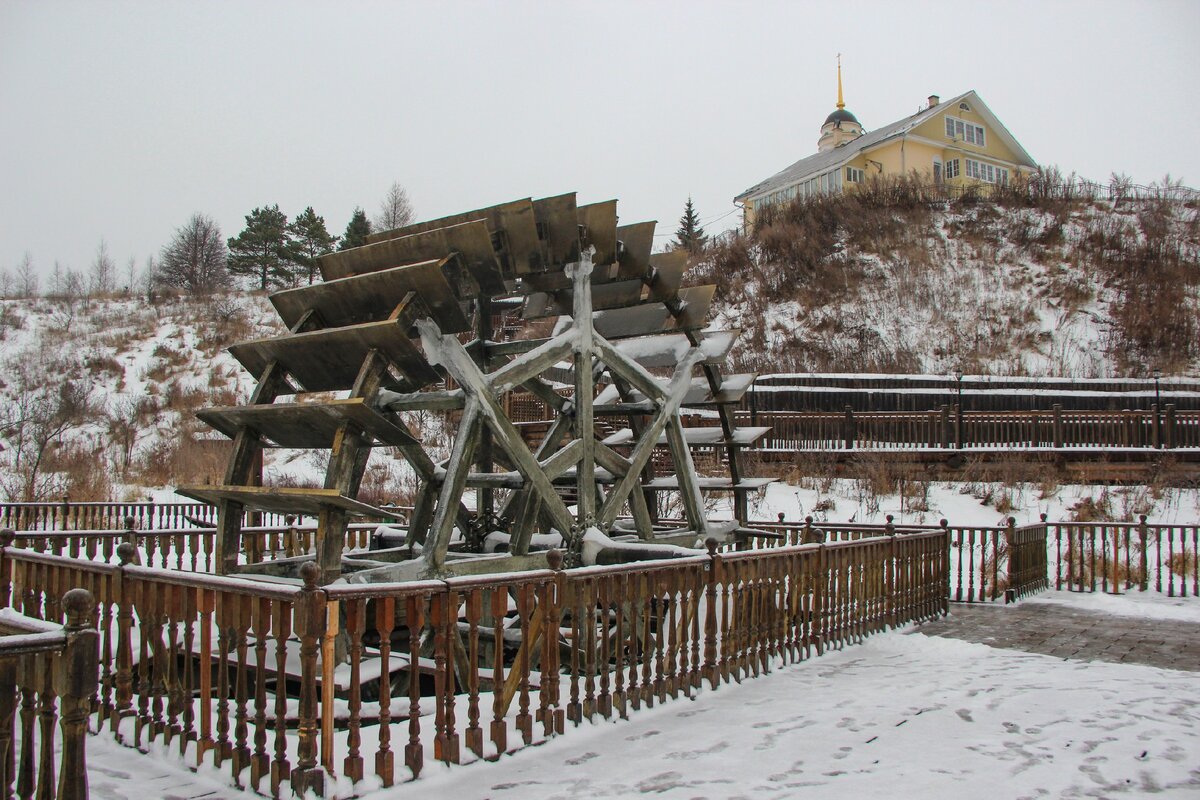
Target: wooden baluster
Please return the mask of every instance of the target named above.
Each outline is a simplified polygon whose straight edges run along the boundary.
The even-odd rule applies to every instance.
[[[0,796],[7,800],[13,797],[14,783],[16,779],[15,762],[16,739],[14,735],[14,723],[18,706],[17,659],[0,659]]]
[[[327,616],[325,593],[318,588],[322,568],[310,561],[301,566],[300,575],[305,585],[295,604],[296,618],[293,626],[300,639],[301,681],[299,707],[297,764],[291,775],[293,793],[302,796],[310,790],[319,796],[324,794],[324,773],[318,768],[317,757],[318,718],[317,657],[324,634]]]
[[[613,606],[615,614],[614,627],[612,637],[614,656],[613,676],[614,680],[613,701],[614,707],[623,719],[627,716],[627,700],[625,688],[626,622],[625,610],[628,606],[628,586],[625,574],[611,576],[611,585],[613,589]],[[565,582],[565,576],[558,575],[560,586]],[[563,595],[559,593],[560,602]]]
[[[599,675],[599,691],[596,701],[596,711],[606,718],[612,717],[612,698],[610,680],[610,664],[611,660],[610,643],[611,576],[605,576],[597,579],[595,583],[597,594],[599,622],[597,636]],[[554,626],[543,627],[546,632],[544,652],[552,646]],[[545,679],[545,672],[543,667],[543,682]]]
[[[162,606],[162,612],[166,622],[167,644],[163,657],[166,663],[165,684],[167,699],[167,716],[164,731],[164,744],[169,746],[173,739],[181,734],[179,716],[185,701],[183,692],[178,653],[181,615],[180,596],[185,589],[177,585],[167,584],[160,587]],[[185,700],[190,704],[192,697],[188,696]],[[190,652],[185,659],[190,662]]]
[[[360,752],[361,744],[361,665],[363,649],[362,638],[365,628],[365,600],[351,599],[342,602],[345,612],[345,630],[348,640],[347,654],[350,670],[350,679],[348,709],[349,713],[347,739],[348,752],[343,761],[343,772],[354,784],[363,779],[364,762]],[[380,681],[386,679],[381,675]]]
[[[57,696],[54,688],[52,660],[47,654],[37,656],[38,671],[34,678],[38,696],[38,718],[39,724],[38,737],[39,753],[36,784],[36,799],[41,800],[51,800],[54,796],[56,784],[55,775],[54,744],[55,739],[54,732],[58,717],[57,706]]]
[[[273,607],[273,617],[271,623],[275,644],[275,660],[274,755],[271,765],[271,792],[273,797],[278,797],[283,784],[290,780],[290,766],[287,747],[287,702],[289,693],[287,689],[287,643],[291,634],[293,607],[291,603],[276,601]],[[207,701],[202,708],[208,708]]]
[[[413,595],[406,599],[406,622],[409,633],[409,663],[407,687],[409,704],[408,719],[408,740],[405,747],[405,764],[410,770],[414,779],[418,778],[423,766],[423,747],[420,736],[420,680],[419,661],[421,632],[424,626],[424,610],[427,597],[420,595]],[[391,756],[389,752],[387,763],[388,775],[385,779],[385,785],[389,785],[391,778]],[[386,613],[394,619],[394,609],[390,600],[387,604]],[[381,735],[381,749],[384,743]]]
[[[390,662],[392,633],[395,625],[395,598],[387,597],[376,600],[376,627],[379,633],[381,668],[379,683],[379,741],[375,761],[375,770],[385,787],[394,784],[394,755],[391,750],[391,666]],[[421,605],[416,608],[410,598],[406,616],[409,633],[411,658],[408,671],[410,691],[414,684],[419,685],[418,655],[421,624],[420,619]],[[414,779],[419,771],[419,765],[413,772]],[[406,750],[406,764],[409,756]]]
[[[235,785],[242,789],[241,773],[249,765],[250,749],[248,745],[249,690],[248,635],[250,629],[252,614],[252,597],[237,595],[229,598],[232,616],[233,645],[236,661],[234,695],[234,742],[232,752],[232,769]]]
[[[62,737],[62,765],[57,795],[60,800],[85,800],[88,796],[88,776],[86,767],[85,738],[88,731],[88,722],[98,685],[98,634],[92,623],[95,601],[91,593],[82,588],[69,590],[62,600],[67,619],[64,631],[67,641],[54,673],[54,689],[62,699],[61,729]],[[52,746],[52,737],[46,737],[43,744]]]
[[[473,588],[467,591],[465,599],[465,611],[468,628],[466,686],[468,697],[468,723],[464,733],[466,747],[478,757],[483,757],[483,732],[480,725],[479,690],[479,667],[480,659],[479,636],[479,622],[482,615],[482,588]]]
[[[18,678],[21,702],[19,714],[20,720],[20,754],[18,763],[17,796],[23,799],[32,798],[36,785],[35,742],[34,732],[35,728],[37,696],[34,687],[34,676],[29,668],[36,667],[37,659],[23,660],[18,668]]]
[[[557,549],[553,549],[547,553],[547,563],[555,573],[553,580],[542,585],[542,598],[538,607],[543,616],[542,624],[543,638],[539,666],[542,678],[540,718],[542,722],[544,734],[547,738],[554,734],[563,732],[565,717],[559,706],[559,655],[557,643],[560,613],[559,604],[561,597],[563,577],[561,572],[563,560],[562,552]]]
[[[222,592],[216,594],[217,654],[216,666],[217,672],[216,703],[216,738],[214,752],[214,764],[218,767],[232,755],[232,747],[229,737],[230,728],[229,711],[230,688],[229,683],[230,650],[234,647],[235,632],[234,619],[237,611],[233,606],[235,597]]]
[[[249,786],[258,792],[263,777],[270,773],[270,758],[267,752],[267,692],[266,687],[268,667],[268,641],[270,633],[272,600],[265,597],[250,598],[251,619],[255,644],[254,675],[255,679],[254,752],[250,759],[251,773]]]
[[[596,711],[596,699],[595,695],[597,666],[596,659],[597,646],[596,633],[598,623],[597,614],[596,584],[595,579],[587,578],[580,584],[584,603],[581,616],[582,634],[579,646],[583,648],[581,655],[583,674],[583,717],[590,719]]]
[[[504,646],[503,639],[508,597],[507,590],[495,585],[490,592],[490,613],[493,623],[493,645],[494,649],[493,662],[493,718],[490,724],[490,737],[496,748],[497,755],[503,755],[507,750],[507,724],[505,720],[505,712],[504,693],[505,679],[503,666],[504,662]]]
[[[143,731],[153,723],[150,712],[152,657],[151,643],[152,639],[152,613],[150,609],[150,585],[140,580],[126,584],[132,588],[134,608],[138,618],[139,658],[137,668],[138,674],[136,687],[137,699],[137,710],[134,729],[134,747],[139,749],[143,748]],[[149,738],[153,737],[152,727]]]
[[[522,637],[522,645],[518,652],[518,663],[513,666],[519,670],[519,707],[515,722],[526,746],[532,742],[532,717],[530,713],[530,688],[531,650],[533,646],[532,615],[532,584],[522,583],[517,590],[517,601]]]
[[[584,585],[582,581],[571,583],[570,599],[571,619],[571,634],[570,639],[571,649],[569,671],[571,686],[569,700],[566,711],[566,718],[579,725],[583,717],[583,706],[580,693],[581,680],[584,615]]]
[[[179,745],[180,757],[185,756],[189,744],[198,740],[195,725],[195,716],[196,662],[195,621],[198,615],[197,590],[190,587],[180,587],[179,596],[179,613],[183,622],[182,637],[182,646],[183,660],[180,678],[181,734]]]

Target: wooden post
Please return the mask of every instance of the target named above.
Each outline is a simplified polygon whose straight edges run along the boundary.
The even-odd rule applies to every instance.
[[[718,540],[710,537],[705,541],[710,561],[707,572],[704,630],[704,673],[711,689],[716,690],[719,686],[719,678],[717,662],[717,596],[716,587],[721,560],[717,552]]]
[[[1064,445],[1062,412],[1063,408],[1061,404],[1056,404],[1052,405],[1053,416],[1052,431],[1054,448],[1062,448]]]
[[[1140,568],[1141,572],[1140,587],[1140,591],[1144,592],[1148,591],[1148,538],[1147,515],[1141,514],[1139,518],[1138,530],[1140,543]]]
[[[1167,450],[1176,447],[1176,408],[1174,404],[1167,404],[1165,407],[1164,422],[1164,446]]]
[[[1006,519],[1005,537],[1008,560],[1007,575],[1009,592],[1016,591],[1015,580],[1021,571],[1021,565],[1016,546],[1015,528],[1016,518],[1011,516]],[[1012,601],[1013,596],[1006,592],[1006,604]]]
[[[11,607],[11,580],[12,564],[8,557],[8,551],[12,546],[15,540],[15,533],[12,529],[6,528],[0,531],[0,607]]]
[[[856,437],[854,416],[852,407],[849,405],[845,405],[845,416],[843,426],[843,440],[845,449],[853,449],[855,444]]]
[[[300,689],[298,731],[299,740],[297,764],[291,772],[292,789],[295,794],[302,796],[310,790],[321,797],[324,792],[324,773],[317,764],[318,713],[317,656],[325,630],[326,616],[326,595],[318,586],[321,576],[321,568],[314,562],[307,562],[300,567],[300,576],[305,584],[294,605],[294,631],[300,639],[301,681]]]
[[[98,677],[99,636],[93,622],[96,605],[92,594],[84,589],[72,589],[63,596],[63,604],[67,619],[65,630],[67,641],[63,654],[56,661],[54,688],[61,700],[60,728],[62,733],[62,754],[57,796],[61,800],[86,800],[88,796],[88,782],[85,753],[85,738],[93,700],[99,684]]]

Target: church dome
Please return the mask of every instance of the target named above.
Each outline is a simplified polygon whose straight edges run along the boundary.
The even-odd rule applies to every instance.
[[[844,108],[838,108],[826,118],[824,124],[827,125],[831,123],[848,122],[861,126],[855,116],[850,112]]]

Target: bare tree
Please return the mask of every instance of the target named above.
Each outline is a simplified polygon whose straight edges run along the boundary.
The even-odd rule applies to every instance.
[[[38,293],[39,279],[33,265],[33,260],[30,253],[26,251],[17,269],[17,284],[20,297],[27,299],[35,297]]]
[[[146,420],[152,413],[153,404],[145,398],[139,400],[132,397],[118,398],[105,412],[104,422],[111,443],[117,451],[116,467],[124,481],[132,464],[134,451],[139,441],[147,432]]]
[[[128,296],[132,295],[135,291],[138,273],[135,256],[130,256],[127,263],[126,270],[126,279],[124,289],[124,294]]]
[[[227,266],[227,247],[216,222],[208,216],[196,213],[187,222],[176,230],[171,242],[162,249],[155,279],[159,283],[199,294],[207,294],[219,289],[227,288],[232,282]]]
[[[102,239],[97,249],[97,254],[90,268],[89,283],[89,289],[93,295],[111,295],[115,289],[116,283],[116,266],[108,251],[106,242]]]
[[[415,211],[406,191],[399,182],[394,182],[381,204],[379,214],[373,219],[373,228],[377,231],[388,231],[403,227],[412,223],[415,219]]]
[[[46,376],[55,365],[41,364],[32,353],[11,364],[13,382],[10,387],[10,401],[0,405],[0,433],[10,445],[10,468],[3,476],[6,494],[28,501],[43,500],[58,493],[62,487],[54,475],[43,474],[43,465],[51,449],[61,443],[68,433],[86,423],[93,414],[86,387],[82,382],[66,380],[56,384],[46,380]]]
[[[8,299],[12,296],[15,283],[14,275],[6,268],[0,268],[0,298]]]

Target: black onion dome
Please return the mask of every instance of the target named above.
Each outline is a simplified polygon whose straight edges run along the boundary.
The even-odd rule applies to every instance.
[[[834,111],[827,117],[824,124],[828,124],[836,122],[849,122],[859,126],[860,124],[854,115],[846,109],[842,108]]]

